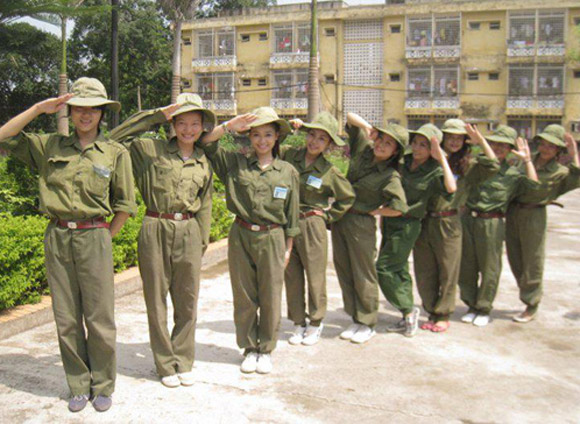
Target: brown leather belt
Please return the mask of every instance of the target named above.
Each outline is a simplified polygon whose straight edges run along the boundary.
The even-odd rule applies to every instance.
[[[483,212],[474,210],[470,210],[469,213],[473,218],[491,219],[496,218],[504,218],[505,214],[501,212]]]
[[[106,222],[104,217],[99,217],[89,220],[79,221],[54,219],[54,221],[58,226],[62,228],[75,229],[81,229],[104,228],[110,228],[110,223]]]
[[[317,210],[312,210],[304,213],[300,213],[299,216],[300,219],[304,219],[316,215],[321,216],[322,212]]]
[[[366,212],[359,211],[352,208],[348,210],[348,213],[350,213],[358,215],[370,216],[370,214]]]
[[[165,219],[173,220],[177,221],[188,220],[194,217],[195,215],[191,213],[160,213],[147,210],[146,212],[146,216]]]
[[[516,204],[519,208],[526,209],[534,209],[543,208],[547,205],[536,204],[532,204],[516,203]]]
[[[436,218],[441,217],[447,217],[454,216],[458,214],[458,210],[454,209],[456,210],[443,211],[439,212],[430,212],[428,213],[429,217],[432,217]]]
[[[253,224],[247,222],[236,216],[235,221],[237,224],[249,230],[256,232],[266,231],[278,228],[281,226],[278,224],[263,225]]]

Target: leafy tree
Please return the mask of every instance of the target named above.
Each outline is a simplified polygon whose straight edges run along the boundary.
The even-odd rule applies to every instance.
[[[229,10],[236,10],[244,8],[266,7],[269,6],[276,5],[276,0],[202,0],[199,15],[203,17],[211,17],[216,16],[219,12]]]

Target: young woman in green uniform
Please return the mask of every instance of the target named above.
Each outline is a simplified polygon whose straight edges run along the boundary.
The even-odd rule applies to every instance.
[[[469,308],[467,313],[461,318],[461,322],[470,323],[480,327],[487,325],[490,319],[490,314],[499,283],[502,265],[502,247],[505,234],[504,217],[510,201],[521,191],[536,184],[537,178],[527,141],[517,137],[517,130],[501,124],[487,139],[500,163],[500,171],[491,178],[470,190],[466,204],[467,210],[462,216],[462,254],[459,278],[460,297]],[[515,167],[509,164],[506,158],[510,152],[525,164],[525,174]]]
[[[406,129],[396,124],[390,124],[385,128],[374,128],[361,117],[353,113],[347,113],[347,130],[351,159],[347,176],[354,190],[356,198],[353,207],[338,221],[332,225],[333,260],[342,291],[345,311],[352,319],[353,323],[340,334],[340,338],[356,343],[365,343],[374,336],[378,315],[378,283],[375,265],[376,253],[376,215],[387,216],[400,216],[408,211],[407,204],[398,169],[398,162],[408,142],[408,133]]]
[[[294,127],[306,132],[306,147],[296,148],[282,145],[281,158],[294,166],[300,175],[300,234],[295,238],[290,260],[285,272],[286,293],[289,319],[294,322],[295,328],[289,340],[290,344],[311,346],[319,341],[323,328],[323,321],[327,307],[326,284],[327,252],[328,248],[327,233],[327,226],[340,219],[354,203],[354,192],[350,184],[343,174],[324,157],[324,153],[332,143],[338,146],[343,146],[344,142],[338,135],[338,124],[335,118],[327,112],[322,112],[310,123],[304,123],[299,119],[291,121]],[[308,315],[306,312],[305,291],[305,274],[308,281]]]
[[[226,187],[226,200],[228,209],[237,216],[229,232],[228,259],[234,305],[234,318],[238,346],[245,350],[241,371],[247,373],[256,372],[266,374],[272,371],[271,352],[276,348],[281,312],[281,300],[284,281],[284,269],[289,261],[294,239],[299,233],[299,175],[293,166],[279,158],[279,145],[291,131],[289,123],[279,117],[270,107],[261,107],[246,115],[239,116],[219,126],[202,139],[204,150],[213,165],[215,171]],[[247,132],[252,149],[252,153],[246,154],[225,151],[216,141],[227,131]]]
[[[398,217],[385,216],[382,221],[382,237],[381,248],[376,264],[379,285],[385,297],[404,316],[397,324],[387,327],[387,331],[401,332],[408,337],[415,336],[418,326],[419,308],[414,307],[412,279],[409,270],[408,259],[421,229],[421,221],[425,215],[429,199],[436,195],[456,192],[456,182],[440,145],[442,137],[441,131],[432,124],[428,124],[414,133],[411,143],[412,153],[405,155],[400,171],[409,209],[405,215]]]
[[[195,353],[195,335],[202,255],[209,242],[211,218],[212,167],[197,143],[207,127],[212,128],[216,120],[214,113],[203,108],[201,98],[194,93],[183,93],[177,97],[177,104],[161,109],[139,112],[112,131],[111,138],[125,145],[130,151],[135,179],[147,209],[138,239],[138,252],[139,266],[147,310],[151,347],[157,372],[166,387],[190,386],[195,382],[192,370]],[[176,136],[167,141],[151,136],[141,136],[146,130],[171,120]],[[174,325],[170,334],[167,324],[167,296],[169,292],[174,308]]]
[[[105,88],[97,79],[81,78],[72,85],[72,94],[39,102],[0,128],[0,148],[10,152],[39,173],[40,210],[51,218],[44,238],[46,267],[63,366],[72,396],[68,406],[73,413],[82,410],[90,398],[96,411],[107,411],[112,403],[111,396],[115,387],[116,372],[113,269],[112,248],[112,237],[119,231],[130,214],[135,215],[136,207],[129,153],[124,147],[105,138],[99,128],[105,109],[120,110],[120,103],[108,100]],[[56,113],[68,105],[74,132],[69,136],[54,134],[33,134],[23,132],[24,127],[39,115]],[[106,223],[105,218],[112,215],[112,221]]]
[[[455,296],[459,273],[461,254],[462,232],[459,208],[463,206],[470,189],[491,177],[499,170],[499,162],[485,139],[479,135],[478,129],[458,119],[450,119],[445,122],[442,128],[443,136],[443,149],[448,156],[451,169],[456,179],[457,189],[452,197],[442,194],[431,198],[428,205],[426,218],[422,221],[422,228],[413,250],[415,275],[418,289],[424,308],[429,315],[429,320],[420,327],[425,330],[429,330],[437,333],[446,331],[450,327],[449,318],[455,307]],[[468,138],[471,144],[478,145],[484,153],[472,158],[469,151]]]
[[[566,133],[562,126],[555,124],[547,126],[535,139],[538,143],[538,150],[533,159],[539,181],[539,187],[529,189],[518,195],[508,208],[506,220],[506,246],[509,263],[520,290],[520,299],[526,306],[526,310],[512,318],[517,322],[526,323],[535,318],[542,295],[543,287],[542,281],[545,257],[545,245],[547,225],[547,215],[546,206],[562,195],[580,186],[580,171],[577,145],[572,136]],[[573,160],[568,167],[558,164],[559,155],[567,150]]]

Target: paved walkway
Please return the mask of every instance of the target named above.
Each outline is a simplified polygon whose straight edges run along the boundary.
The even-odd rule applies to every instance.
[[[358,346],[338,339],[339,330],[349,322],[341,307],[341,297],[334,269],[329,265],[329,310],[322,342],[311,348],[290,346],[287,342],[291,325],[284,318],[278,348],[273,355],[275,370],[270,376],[243,375],[238,371],[241,358],[235,342],[230,285],[225,264],[221,264],[204,273],[199,312],[196,365],[197,383],[189,388],[166,389],[160,384],[154,372],[148,337],[144,302],[140,291],[117,300],[118,346],[118,378],[113,409],[100,415],[89,406],[79,414],[70,414],[65,406],[68,393],[59,357],[54,324],[47,324],[0,342],[0,422],[116,423],[167,422],[174,424],[195,422],[212,423],[278,422],[285,423],[321,422],[368,423],[545,423],[580,422],[580,376],[580,315],[579,252],[580,228],[580,191],[563,197],[567,209],[549,208],[550,218],[545,297],[538,321],[520,326],[511,321],[511,316],[522,309],[506,260],[492,324],[483,329],[461,323],[457,320],[467,309],[459,303],[450,330],[444,334],[421,332],[413,340],[384,332],[386,324],[398,320],[397,314],[382,299],[378,335],[366,345]]]

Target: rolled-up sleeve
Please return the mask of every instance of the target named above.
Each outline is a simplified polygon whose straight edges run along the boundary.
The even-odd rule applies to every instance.
[[[121,148],[116,160],[116,166],[111,181],[111,208],[115,213],[122,212],[126,212],[132,216],[136,215],[137,209],[132,171],[131,159],[129,153],[125,148]]]
[[[300,202],[299,191],[299,173],[292,167],[292,184],[289,198],[286,204],[286,212],[287,223],[285,229],[285,234],[287,238],[293,238],[300,234],[299,223],[299,206]]]
[[[408,211],[408,207],[406,198],[402,184],[400,174],[397,172],[393,172],[392,176],[384,187],[382,191],[383,196],[385,200],[384,205],[394,210],[396,210],[404,214]]]
[[[52,136],[49,134],[38,134],[21,132],[17,135],[0,141],[0,149],[7,151],[8,153],[24,163],[31,168],[38,170],[40,162],[44,156],[46,142]]]

